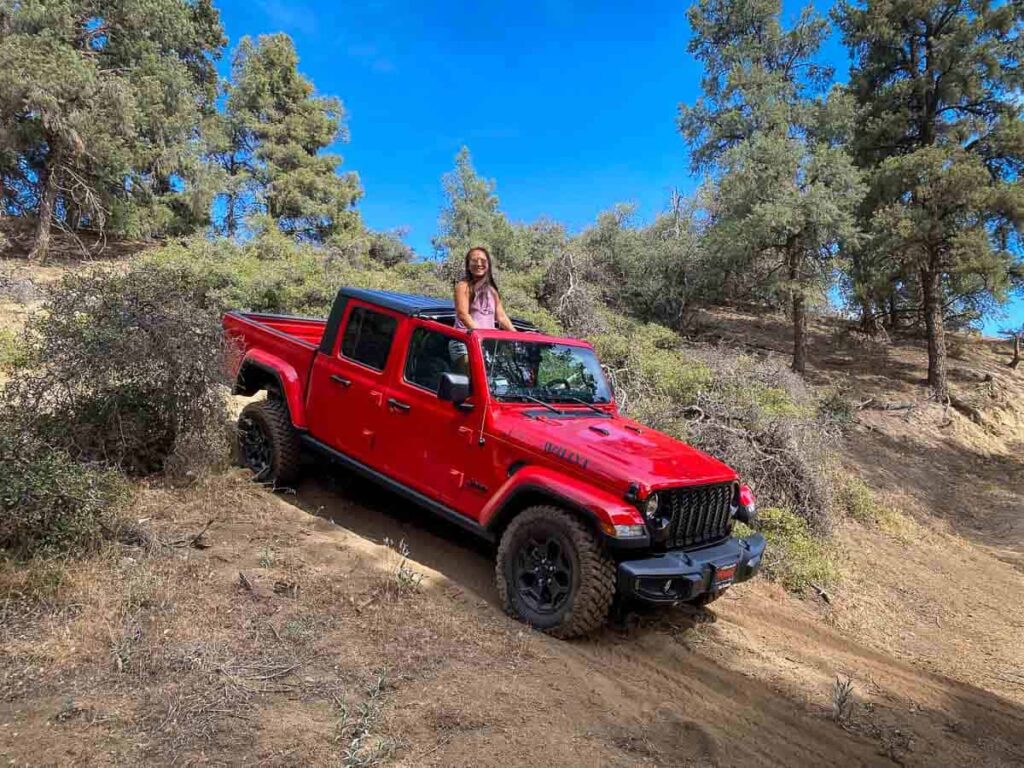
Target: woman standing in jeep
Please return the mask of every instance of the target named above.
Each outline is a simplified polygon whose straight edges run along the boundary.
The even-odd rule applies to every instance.
[[[484,247],[473,247],[467,253],[465,259],[465,276],[455,284],[454,299],[456,314],[455,327],[463,330],[499,328],[510,331],[515,330],[504,309],[492,270],[492,261],[489,253]],[[454,363],[463,371],[468,370],[468,351],[465,343],[453,339],[449,344],[449,352]]]

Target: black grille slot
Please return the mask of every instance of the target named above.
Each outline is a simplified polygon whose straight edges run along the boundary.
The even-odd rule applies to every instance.
[[[666,503],[671,513],[671,533],[669,545],[673,547],[688,547],[718,540],[727,535],[730,527],[730,510],[736,490],[733,482],[698,487],[664,490],[659,492],[662,502]]]

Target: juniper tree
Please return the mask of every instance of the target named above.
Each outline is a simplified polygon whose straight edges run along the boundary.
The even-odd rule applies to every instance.
[[[790,30],[781,27],[779,0],[701,0],[688,11],[693,34],[688,50],[704,65],[703,94],[693,106],[680,106],[679,128],[690,146],[693,171],[711,173],[706,195],[709,224],[705,246],[721,271],[757,275],[757,289],[764,298],[786,298],[793,326],[793,370],[805,371],[807,306],[810,299],[824,293],[835,264],[839,243],[855,238],[853,211],[863,192],[859,176],[842,144],[849,115],[848,101],[839,93],[825,93],[831,72],[813,61],[828,28],[808,7]]]
[[[849,88],[859,104],[853,148],[859,165],[870,170],[869,193],[861,216],[871,225],[871,260],[858,276],[864,294],[885,297],[877,286],[907,286],[922,310],[928,345],[928,383],[939,400],[947,396],[945,325],[951,314],[976,311],[1001,300],[1021,270],[1020,235],[1024,217],[1024,188],[1019,177],[1024,164],[1024,123],[1021,118],[1024,41],[1024,4],[1016,0],[995,3],[988,0],[866,0],[841,3],[834,13],[853,58]]]
[[[298,58],[291,38],[284,34],[242,38],[233,59],[224,115],[217,121],[215,138],[211,141],[214,158],[226,173],[224,229],[233,236],[246,213],[263,213],[270,216],[283,231],[299,238],[320,243],[346,230],[360,226],[354,206],[362,191],[355,173],[337,173],[342,157],[322,151],[337,141],[348,140],[344,109],[338,98],[315,95],[313,84],[298,71]]]
[[[484,246],[489,250],[498,268],[522,274],[544,267],[563,249],[568,239],[564,226],[543,216],[531,223],[512,222],[500,208],[495,181],[482,178],[474,167],[469,149],[465,146],[457,153],[453,170],[441,176],[445,201],[439,217],[439,230],[432,240],[434,251],[448,277],[462,276],[465,254],[471,246]]]

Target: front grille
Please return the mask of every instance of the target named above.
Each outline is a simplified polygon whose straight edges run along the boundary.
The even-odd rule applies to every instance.
[[[735,483],[722,483],[708,486],[664,490],[659,492],[661,503],[666,504],[671,512],[669,542],[671,547],[688,547],[718,540],[727,535],[730,528],[731,508],[736,490]]]

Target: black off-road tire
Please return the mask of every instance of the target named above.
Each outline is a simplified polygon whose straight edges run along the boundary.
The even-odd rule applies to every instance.
[[[514,518],[502,535],[496,559],[496,577],[499,599],[506,612],[521,621],[558,638],[568,639],[591,633],[606,623],[616,590],[616,564],[605,552],[597,536],[581,521],[562,509],[552,506],[535,506],[526,509]],[[553,537],[566,544],[566,552],[574,570],[568,596],[556,611],[539,612],[531,607],[518,588],[514,573],[520,550],[538,537]]]
[[[270,484],[275,487],[288,486],[298,477],[301,464],[299,435],[292,425],[287,407],[283,401],[269,399],[248,404],[241,412],[238,422],[238,453],[241,463],[252,471],[256,481]],[[266,441],[267,460],[258,464],[247,459],[245,441],[253,429],[257,430]]]

